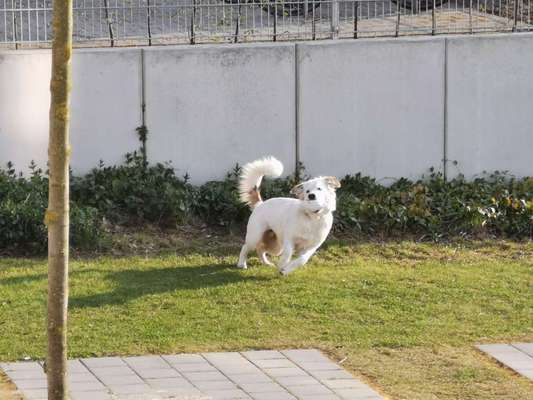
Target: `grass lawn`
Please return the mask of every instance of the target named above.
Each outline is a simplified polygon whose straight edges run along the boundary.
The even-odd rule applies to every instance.
[[[117,256],[77,257],[71,265],[69,353],[71,357],[107,355],[305,347],[320,348],[336,360],[346,359],[342,365],[392,399],[532,399],[533,383],[500,366],[474,349],[473,344],[483,342],[533,341],[533,244],[500,241],[442,244],[423,244],[411,242],[363,243],[334,240],[320,250],[306,267],[285,278],[279,276],[275,270],[252,259],[249,270],[242,271],[233,267],[237,260],[238,241],[213,237],[186,243],[179,240],[169,240],[165,250],[129,257]],[[46,264],[43,259],[4,258],[0,262],[0,360],[15,360],[27,356],[42,358],[45,353],[45,326]]]

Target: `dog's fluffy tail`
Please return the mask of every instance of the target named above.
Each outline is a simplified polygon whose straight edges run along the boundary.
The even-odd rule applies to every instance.
[[[239,190],[240,200],[253,208],[262,201],[259,189],[263,176],[278,177],[283,173],[283,166],[281,162],[272,156],[268,156],[249,163],[243,166],[239,184]]]

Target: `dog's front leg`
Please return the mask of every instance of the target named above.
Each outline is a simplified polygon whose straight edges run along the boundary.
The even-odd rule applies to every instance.
[[[280,272],[290,263],[293,253],[294,249],[292,244],[290,241],[286,241],[283,245],[282,255],[280,260],[279,267]]]
[[[305,251],[295,259],[287,265],[280,270],[281,274],[283,275],[287,275],[296,269],[306,264],[311,257],[316,251],[318,248],[318,246],[309,249]]]

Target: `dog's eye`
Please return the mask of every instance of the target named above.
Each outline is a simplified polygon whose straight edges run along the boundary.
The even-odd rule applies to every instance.
[[[316,188],[320,191],[323,190],[319,187],[320,188]]]
[[[308,191],[307,189],[306,193],[310,193],[309,189]]]

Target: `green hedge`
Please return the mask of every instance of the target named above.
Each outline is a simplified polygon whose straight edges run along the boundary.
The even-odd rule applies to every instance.
[[[48,179],[41,169],[37,168],[33,162],[30,166],[31,173],[29,177],[25,177],[21,174],[17,174],[11,163],[7,163],[7,169],[0,169],[0,252],[4,249],[19,249],[32,253],[38,253],[44,251],[47,245],[47,231],[43,221],[48,198]],[[71,202],[71,239],[72,245],[78,248],[93,248],[99,244],[102,233],[103,214],[97,209],[81,202]]]
[[[344,177],[338,193],[338,206],[333,230],[350,234],[379,236],[411,234],[435,240],[445,237],[485,233],[516,238],[531,238],[533,234],[533,178],[516,179],[498,172],[470,181],[460,177],[446,182],[440,174],[430,170],[429,174],[416,182],[401,178],[388,187],[371,178],[357,174]],[[133,225],[152,223],[165,227],[199,223],[230,228],[242,228],[248,218],[249,210],[238,201],[236,186],[239,173],[239,167],[228,173],[224,180],[209,182],[200,186],[190,185],[187,176],[177,177],[171,165],[163,164],[147,165],[139,154],[135,152],[127,155],[124,164],[117,166],[100,165],[84,176],[71,178],[71,238],[73,246],[91,248],[98,246],[104,234],[102,228],[106,220],[114,224]],[[0,170],[0,249],[17,248],[32,252],[43,251],[46,247],[46,229],[42,222],[47,201],[48,179],[46,173],[31,163],[29,177],[17,173],[11,164]],[[262,188],[263,197],[286,196],[294,183],[294,177],[264,181]]]

